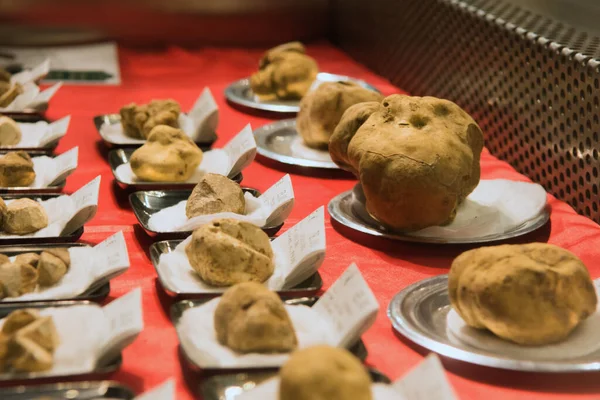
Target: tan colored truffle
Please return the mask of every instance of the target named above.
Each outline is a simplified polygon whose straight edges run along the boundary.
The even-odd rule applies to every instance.
[[[1,197],[0,200],[0,227],[3,225],[7,211],[7,206],[3,199]]]
[[[300,350],[294,352],[280,370],[279,400],[372,400],[371,380],[367,371],[357,358],[344,349],[322,345]]]
[[[265,282],[274,272],[273,253],[268,236],[259,228],[252,224],[232,219],[218,219],[201,227],[193,232],[191,241],[186,247],[186,253],[191,265],[203,281],[213,286],[229,286],[243,282]]]
[[[254,282],[247,282],[238,284],[228,289],[221,298],[214,314],[214,323],[217,339],[221,344],[241,353],[257,352],[258,353],[289,352],[297,348],[297,340],[293,325],[283,303],[276,293],[272,292],[262,285]]]
[[[171,99],[165,100],[153,100],[149,103],[145,105],[137,105],[134,103],[124,106],[120,111],[122,125],[125,133],[134,138],[147,139],[155,126],[162,125],[166,125],[175,128],[179,128],[180,105],[175,101]]]
[[[21,130],[19,126],[15,121],[10,118],[4,116],[0,116],[0,146],[12,146],[17,145],[21,141],[22,135]]]
[[[71,261],[69,249],[64,247],[58,247],[56,248],[48,248],[43,251],[49,253],[58,258],[66,265],[67,269],[70,267]]]
[[[365,88],[353,82],[326,82],[304,96],[300,104],[300,110],[297,116],[297,129],[306,144],[312,148],[328,148],[330,138],[345,111],[352,105],[365,102],[380,101],[384,97],[376,92]]]
[[[52,368],[53,362],[53,357],[52,353],[42,347],[42,346],[30,339],[22,337],[16,337],[9,345],[9,351],[17,356],[10,362],[13,369],[20,372],[39,372],[46,371]],[[13,348],[11,351],[11,345]]]
[[[34,309],[21,309],[12,312],[4,319],[4,323],[2,326],[2,334],[10,336],[17,332],[19,330],[30,324],[40,317],[40,315],[38,311]]]
[[[12,75],[12,74],[5,69],[4,68],[0,68],[0,81],[3,82],[10,82]]]
[[[23,93],[23,87],[18,83],[13,84],[5,82],[0,82],[0,107],[6,107],[10,105],[16,98],[18,96]]]
[[[7,233],[21,235],[35,232],[48,226],[48,217],[43,207],[36,201],[27,198],[23,198],[11,202],[7,207],[7,212],[4,221],[4,229]]]
[[[299,41],[278,46],[268,51],[259,63],[259,71],[252,75],[250,79],[250,85],[254,93],[262,100],[285,99],[301,99],[309,90],[318,73],[318,67],[316,61],[305,54],[304,46]]]
[[[15,152],[11,152],[0,158],[0,187],[23,187],[31,185],[34,181],[36,175],[34,169],[34,165],[30,156],[26,152],[20,151]]]
[[[201,215],[207,215],[225,212],[230,212],[242,215],[245,211],[245,200],[243,192],[239,184],[222,175],[208,173],[203,176],[201,181],[195,186],[186,204],[186,214],[187,218],[191,218]]]
[[[44,317],[40,317],[18,330],[16,333],[16,338],[26,338],[36,343],[46,350],[52,352],[57,348],[60,343],[59,335],[53,320],[49,315]]]
[[[153,129],[146,143],[135,151],[129,161],[133,172],[138,178],[146,181],[163,182],[179,182],[186,181],[192,176],[202,159],[203,153],[197,146],[182,130],[163,125],[159,125]]]
[[[0,253],[0,265],[4,264],[5,263],[10,262],[10,259],[7,255]]]
[[[365,194],[367,211],[384,225],[394,230],[413,231],[432,226],[448,224],[454,219],[458,205],[474,190],[480,179],[480,155],[483,145],[483,135],[477,124],[466,112],[450,101],[429,97],[414,97],[402,95],[393,95],[386,98],[380,103],[359,103],[346,110],[331,139],[329,149],[332,158],[340,167],[352,172],[359,178]]]
[[[24,253],[17,255],[15,259],[15,263],[26,264],[32,266],[32,267],[37,268],[39,260],[40,260],[40,255],[36,253],[28,252],[30,253]]]
[[[565,340],[576,326],[597,310],[597,298],[593,283],[586,267],[577,257],[568,251],[546,243],[532,243],[523,245],[505,245],[479,248],[462,253],[452,264],[449,276],[449,296],[453,307],[469,326],[481,329],[488,329],[501,338],[523,345],[544,345]]]
[[[39,275],[38,282],[40,286],[52,286],[61,280],[68,270],[67,265],[59,258],[48,252],[42,252],[38,266],[38,271]]]
[[[8,263],[0,265],[0,282],[2,283],[4,292],[7,297],[17,297],[27,293],[33,292],[37,286],[38,272],[35,268],[28,264]]]

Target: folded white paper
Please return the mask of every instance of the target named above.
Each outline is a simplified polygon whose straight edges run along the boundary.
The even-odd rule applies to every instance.
[[[51,147],[58,142],[58,140],[66,134],[70,121],[70,115],[63,118],[50,124],[45,121],[40,121],[33,123],[17,123],[22,133],[21,141],[17,144],[12,146],[1,146],[1,148],[6,149],[37,148],[44,148]]]
[[[0,235],[0,239],[5,238],[36,237],[50,237],[65,236],[74,232],[94,217],[97,210],[100,181],[101,177],[99,176],[71,195],[64,195],[46,200],[42,201],[38,200],[40,204],[45,210],[48,216],[48,226],[34,233],[23,235],[10,235],[3,232]],[[8,205],[15,200],[5,200]]]
[[[219,115],[219,109],[209,88],[206,87],[191,109],[187,114],[181,113],[179,117],[179,126],[194,142],[207,142],[215,139],[215,132],[218,125]],[[103,124],[100,128],[100,134],[104,140],[114,144],[129,145],[142,145],[147,141],[144,139],[137,139],[126,135],[120,122],[111,124]]]
[[[47,59],[35,67],[31,69],[26,69],[22,71],[11,76],[11,83],[18,83],[22,85],[29,83],[34,83],[47,75],[50,69],[50,61],[51,60]]]
[[[35,83],[30,82],[23,85],[23,93],[17,96],[13,102],[6,107],[2,108],[0,106],[0,111],[7,112],[18,112],[28,110],[32,110],[42,112],[46,110],[50,100],[62,85],[62,81],[42,91],[40,89]]]
[[[232,177],[236,176],[253,161],[256,155],[256,143],[253,135],[251,126],[249,124],[241,131],[229,142],[221,149],[215,149],[204,152],[202,160],[194,173],[185,183],[198,183],[206,173],[212,173]],[[118,166],[114,172],[116,178],[120,181],[129,184],[134,184],[140,182],[146,182],[137,177],[133,172],[129,162]]]
[[[251,223],[259,227],[279,225],[284,222],[291,212],[294,204],[294,194],[290,176],[286,175],[257,199],[249,193],[244,194],[246,208],[244,215],[228,212],[199,216],[189,219],[186,215],[187,200],[182,201],[175,205],[161,210],[150,216],[147,227],[156,232],[179,232],[191,231],[218,218],[230,218]]]
[[[34,171],[36,176],[34,182],[27,187],[34,189],[44,188],[57,185],[63,181],[72,173],[76,170],[78,162],[78,147],[76,147],[56,157],[42,156],[32,158]]]
[[[390,385],[379,383],[374,383],[371,387],[373,400],[456,400],[453,390],[446,377],[441,363],[436,354],[430,354],[412,370],[403,377]],[[231,400],[279,400],[279,393],[280,377],[275,377],[264,382],[252,389],[231,398]]]
[[[374,322],[379,306],[372,292],[364,280],[356,265],[352,264],[322,297],[311,307],[300,305],[285,305],[297,335],[299,349],[321,344],[336,346],[348,346],[358,341],[360,337]],[[186,310],[183,314],[176,327],[181,345],[189,358],[202,369],[219,369],[246,368],[250,369],[279,367],[289,358],[289,354],[239,354],[218,342],[214,327],[214,312],[221,298],[215,298],[200,306]]]
[[[447,317],[447,332],[450,340],[462,346],[467,345],[485,351],[503,358],[508,358],[516,360],[538,361],[565,360],[582,357],[600,350],[600,342],[597,337],[600,330],[600,304],[595,313],[582,322],[564,341],[554,344],[539,346],[524,346],[499,338],[489,331],[470,328],[454,309],[450,310]],[[600,278],[594,281],[597,295],[600,296]]]
[[[71,264],[69,269],[62,279],[55,285],[47,288],[38,287],[34,292],[25,294],[17,297],[5,298],[0,301],[5,302],[38,301],[47,300],[47,301],[73,298],[87,291],[91,288],[98,287],[113,278],[125,272],[129,267],[130,263],[125,240],[122,232],[118,232],[101,243],[94,247],[72,247],[68,249],[71,259]],[[15,256],[10,261],[14,261]]]
[[[14,373],[0,374],[0,379],[7,379],[75,374],[81,374],[91,372],[102,359],[108,359],[131,343],[143,329],[141,301],[141,291],[137,289],[102,308],[96,304],[49,308],[40,310],[41,316],[52,316],[58,332],[60,343],[54,354],[54,366],[48,371],[37,373]],[[4,318],[0,322],[0,327],[4,324]]]
[[[137,396],[134,400],[175,400],[175,386],[174,381],[171,379],[157,387],[141,395]]]
[[[323,263],[325,256],[325,240],[324,207],[320,207],[303,220],[275,239],[271,243],[274,254],[275,269],[273,275],[264,283],[269,289],[275,291],[293,288],[300,283],[314,274]],[[162,285],[169,291],[177,293],[223,293],[227,288],[212,286],[204,282],[191,266],[184,250],[191,241],[191,235],[178,245],[173,252],[160,255],[157,271]]]

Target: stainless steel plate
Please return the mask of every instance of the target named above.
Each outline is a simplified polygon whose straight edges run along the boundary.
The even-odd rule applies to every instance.
[[[66,179],[61,181],[54,185],[42,188],[18,187],[0,187],[0,194],[27,193],[58,193],[62,191],[66,183]],[[42,156],[49,156],[49,152],[45,150],[41,150],[37,149],[31,151],[24,149],[0,149],[0,154],[5,154],[9,152],[20,151],[26,151],[32,158]],[[53,149],[49,149],[51,154]]]
[[[276,375],[275,371],[271,372],[243,372],[236,374],[215,375],[200,382],[200,387],[202,399],[207,400],[232,400],[242,393],[251,390],[258,385]],[[390,379],[380,372],[370,367],[368,371],[373,382],[388,384],[390,383]]]
[[[148,235],[155,237],[159,236],[164,239],[184,239],[192,233],[191,231],[173,232],[158,232],[150,229],[148,223],[151,216],[161,210],[175,205],[184,200],[187,200],[192,192],[192,190],[158,190],[154,191],[140,191],[129,194],[129,201],[132,209],[139,223]],[[274,236],[281,228],[283,224],[264,227],[261,229],[270,236]],[[243,192],[248,192],[257,197],[261,194],[257,190],[249,188],[242,188]]]
[[[28,236],[7,238],[0,236],[0,246],[9,246],[25,244],[48,244],[69,243],[78,240],[82,235],[84,231],[84,227],[82,227],[70,234],[62,236],[42,237],[30,237]],[[28,193],[26,194],[10,194],[0,196],[5,200],[9,200],[23,198],[29,198],[38,201],[42,201],[61,196],[57,194],[33,193]]]
[[[250,87],[250,82],[249,78],[245,78],[230,84],[225,90],[225,96],[227,100],[234,104],[256,110],[280,113],[297,113],[299,109],[300,100],[283,100],[261,101],[255,96]],[[350,81],[354,82],[368,89],[377,91],[376,88],[364,81],[346,76],[322,72],[317,75],[317,80],[323,82]]]
[[[108,161],[115,180],[121,188],[125,189],[140,190],[156,190],[179,189],[193,189],[196,185],[196,183],[177,182],[137,182],[132,184],[122,181],[117,177],[116,170],[119,166],[128,163],[135,149],[114,149],[109,152],[108,157]],[[241,172],[229,179],[239,183],[243,180],[243,176]]]
[[[197,299],[195,300],[185,300],[174,303],[171,307],[170,312],[170,317],[173,324],[177,326],[184,312],[189,309],[200,306],[211,299]],[[359,359],[364,362],[369,354],[362,339],[355,344],[347,349]],[[188,368],[195,372],[224,372],[226,371],[230,373],[239,371],[232,369],[203,370],[189,358],[181,346],[180,348],[188,365]],[[319,297],[314,296],[312,297],[307,297],[284,300],[285,304],[290,305],[305,305],[311,307],[315,304]],[[273,370],[278,368],[260,368],[261,371]]]
[[[219,296],[223,293],[190,293],[178,291],[173,291],[167,290],[163,282],[161,275],[157,269],[161,255],[171,253],[183,240],[167,240],[153,243],[150,247],[150,257],[157,273],[159,281],[164,291],[171,296],[181,299],[210,298]],[[278,291],[279,295],[284,298],[313,296],[321,289],[323,282],[320,274],[317,272],[310,277],[293,288],[285,289]]]
[[[21,111],[0,111],[0,115],[6,116],[16,121],[21,122],[34,122],[44,120],[44,113],[47,108],[47,104],[44,109],[36,110],[32,109],[28,109]]]
[[[296,128],[296,119],[288,119],[271,123],[263,126],[255,130],[254,134],[257,145],[257,151],[260,156],[285,164],[309,168],[330,169],[340,169],[331,159],[327,150],[317,150],[307,149],[303,151],[297,147],[301,139]]]
[[[518,237],[532,232],[540,228],[546,224],[550,217],[550,212],[547,207],[536,217],[509,231],[504,233],[475,238],[465,238],[455,237],[451,238],[441,237],[423,237],[415,236],[393,232],[378,224],[374,220],[365,218],[356,212],[355,202],[352,190],[342,193],[331,200],[328,205],[328,210],[331,217],[337,222],[348,229],[376,237],[403,241],[423,243],[450,244],[472,244],[492,242]]]
[[[102,135],[101,128],[103,124],[116,124],[121,122],[120,114],[107,114],[103,115],[98,115],[93,118],[94,125],[97,131],[106,145],[107,147],[130,148],[136,148],[142,146],[144,142],[136,144],[127,144],[117,143],[113,142],[109,139]],[[208,140],[195,143],[203,150],[208,150],[214,143],[217,139],[217,135],[213,133],[213,136]]]
[[[436,277],[425,279],[406,288],[396,295],[389,304],[387,314],[395,329],[412,341],[425,348],[446,357],[484,366],[519,371],[564,373],[569,372],[600,371],[600,351],[583,357],[568,360],[548,361],[534,361],[526,359],[515,359],[507,358],[502,355],[489,352],[450,340],[446,331],[446,317],[451,308],[448,293],[448,275],[442,275]]]
[[[7,400],[65,400],[63,399],[75,400],[132,400],[135,396],[132,390],[126,386],[114,381],[86,381],[82,382],[60,382],[52,384],[31,386],[23,386],[11,387],[4,389],[0,389],[0,399]]]
[[[0,154],[5,154],[11,152],[20,151],[24,151],[28,153],[31,157],[42,156],[52,156],[54,151],[58,145],[60,139],[58,139],[49,144],[45,147],[21,147],[17,148],[13,147],[0,147]]]

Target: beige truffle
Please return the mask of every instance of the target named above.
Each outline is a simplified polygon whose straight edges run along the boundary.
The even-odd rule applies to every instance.
[[[11,202],[7,207],[7,212],[4,221],[4,229],[7,233],[20,235],[32,233],[48,226],[48,217],[43,207],[36,201],[27,198],[23,198]]]
[[[265,282],[274,272],[273,253],[268,236],[259,228],[252,224],[232,219],[218,219],[201,227],[193,232],[191,241],[186,247],[186,254],[191,265],[203,281],[213,286],[229,286],[243,282]]]
[[[285,99],[301,99],[309,90],[318,73],[318,67],[316,61],[305,54],[304,46],[298,42],[294,42],[278,46],[268,51],[259,62],[259,71],[252,75],[250,79],[250,85],[254,93],[262,100]]]
[[[4,116],[0,116],[0,146],[12,146],[16,145],[20,142],[22,138],[22,134],[21,130],[19,126],[15,121],[10,118]]]
[[[134,103],[124,106],[120,111],[122,125],[125,133],[131,137],[141,139],[147,139],[155,126],[162,125],[166,125],[175,128],[179,128],[179,116],[181,112],[180,105],[175,101],[171,99],[165,100],[153,100],[149,103],[145,105],[137,105]]]
[[[297,129],[306,144],[312,148],[328,148],[330,138],[345,111],[352,105],[365,102],[379,101],[383,98],[381,94],[363,87],[353,82],[324,82],[314,90],[306,94],[301,101],[300,110],[297,116]]]
[[[12,75],[12,74],[5,69],[4,68],[0,68],[0,82],[10,82]]]
[[[40,260],[40,255],[36,253],[28,252],[30,253],[24,253],[17,255],[15,259],[15,263],[26,264],[32,266],[32,267],[37,268],[39,260]]]
[[[245,211],[245,201],[244,194],[239,184],[222,175],[208,173],[203,176],[201,181],[195,186],[186,204],[186,214],[187,218],[192,218],[196,216],[214,214],[224,212],[230,212],[242,215]]]
[[[280,370],[279,400],[372,400],[371,380],[367,371],[357,358],[344,349],[322,345],[312,347],[294,352]]]
[[[10,105],[16,98],[18,96],[23,93],[23,87],[18,83],[13,84],[6,82],[0,82],[0,107],[6,107]]]
[[[40,315],[38,311],[34,309],[21,309],[12,312],[4,319],[4,323],[2,326],[2,334],[8,336],[12,335],[19,330],[30,324],[40,317]]]
[[[46,371],[52,368],[53,362],[53,357],[52,353],[45,349],[37,343],[30,339],[22,337],[16,337],[9,345],[9,353],[15,354],[14,359],[10,360],[10,364],[15,371],[22,372],[39,372]]]
[[[4,264],[5,263],[10,262],[10,259],[7,255],[0,253],[0,265]]]
[[[69,249],[64,247],[58,247],[56,248],[49,248],[44,250],[44,252],[50,253],[54,256],[59,258],[66,266],[68,269],[70,267],[71,261]]]
[[[182,130],[163,125],[159,125],[153,129],[146,143],[135,151],[131,156],[130,163],[133,172],[138,178],[146,181],[163,182],[180,182],[188,180],[193,174],[202,160],[203,154],[200,149]]]
[[[38,271],[39,275],[38,282],[40,286],[51,286],[60,281],[67,272],[68,268],[64,261],[49,252],[42,252],[38,266]]]
[[[27,264],[9,263],[0,265],[0,280],[6,297],[17,297],[27,293],[31,293],[36,289],[38,277],[38,271],[32,266]]]
[[[523,345],[544,345],[565,340],[576,326],[597,310],[597,298],[593,283],[586,267],[577,257],[568,251],[552,245],[543,243],[532,243],[523,245],[505,245],[479,248],[462,253],[453,261],[449,276],[449,296],[453,307],[470,327],[489,330],[501,338]]]
[[[247,282],[238,284],[228,289],[221,298],[214,314],[214,325],[218,341],[223,345],[241,353],[275,353],[289,352],[297,348],[297,340],[293,325],[283,303],[276,293],[272,292],[259,283]]]
[[[3,199],[1,197],[0,199],[0,227],[3,225],[5,218],[7,210],[7,206]]]
[[[404,231],[415,231],[431,226],[448,224],[454,219],[458,205],[475,189],[480,179],[480,155],[483,145],[483,135],[477,124],[466,112],[450,101],[429,97],[414,97],[402,95],[393,95],[386,98],[380,103],[359,103],[347,109],[331,137],[329,149],[332,159],[342,168],[352,172],[359,178],[365,194],[367,211],[384,225],[392,229]]]
[[[31,185],[34,181],[36,176],[32,159],[26,152],[20,151],[15,152],[11,152],[0,158],[0,187],[25,187]]]
[[[59,335],[53,320],[49,315],[44,317],[40,317],[18,330],[16,333],[16,338],[26,338],[36,343],[46,350],[49,351],[54,351],[60,343]]]

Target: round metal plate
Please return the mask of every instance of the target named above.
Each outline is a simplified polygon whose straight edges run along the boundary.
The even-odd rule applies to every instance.
[[[230,84],[225,90],[225,96],[231,103],[257,110],[281,113],[298,113],[300,100],[283,100],[261,101],[255,96],[250,87],[249,79],[245,78]],[[371,90],[377,91],[376,88],[364,81],[346,76],[321,72],[317,76],[317,80],[322,82],[341,81],[351,81]]]
[[[254,131],[258,154],[266,158],[285,164],[311,168],[330,169],[340,169],[331,159],[327,150],[312,150],[300,153],[299,151],[295,150],[293,144],[299,139],[299,135],[296,129],[296,119],[286,119],[262,126]],[[315,157],[310,157],[310,151],[315,151]],[[323,157],[319,157],[319,153],[323,153]]]
[[[519,371],[563,373],[567,372],[600,371],[600,352],[573,359],[550,361],[535,361],[524,359],[515,359],[507,358],[500,354],[489,353],[479,349],[455,341],[451,341],[446,332],[446,317],[451,308],[448,293],[448,275],[441,275],[418,282],[404,289],[393,298],[388,307],[388,317],[395,329],[410,340],[423,347],[446,357],[474,364],[497,368]]]
[[[509,239],[530,233],[538,229],[543,226],[548,222],[550,215],[548,208],[544,208],[543,212],[536,217],[509,231],[503,233],[474,238],[470,237],[466,238],[456,237],[424,237],[398,233],[387,230],[383,227],[367,220],[358,215],[353,206],[354,201],[353,191],[346,191],[335,197],[329,202],[328,207],[329,213],[333,219],[347,228],[373,236],[396,240],[423,243],[450,244],[472,244],[492,242]]]

